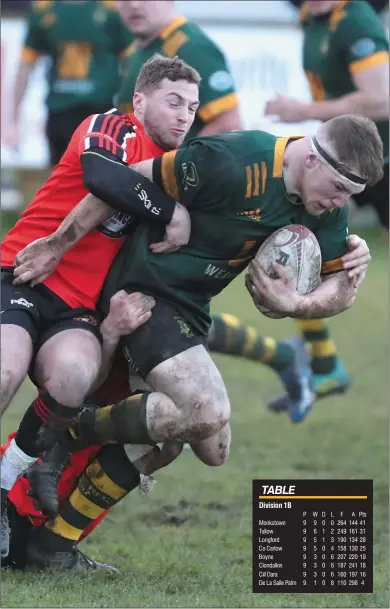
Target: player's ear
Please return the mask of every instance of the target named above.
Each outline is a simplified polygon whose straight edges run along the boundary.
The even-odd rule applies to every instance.
[[[314,168],[318,161],[318,159],[316,155],[311,151],[308,151],[305,157],[305,166],[309,169],[310,169]]]
[[[133,106],[134,110],[139,116],[143,116],[145,112],[146,102],[146,98],[144,94],[136,91],[134,94],[133,99]]]

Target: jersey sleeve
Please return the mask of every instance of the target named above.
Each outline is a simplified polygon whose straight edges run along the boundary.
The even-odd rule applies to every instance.
[[[49,52],[45,35],[45,30],[42,26],[42,20],[52,19],[51,13],[42,13],[40,8],[37,2],[34,2],[30,9],[27,22],[27,28],[22,51],[22,57],[24,61],[31,64],[35,62],[40,55]]]
[[[344,207],[335,209],[329,213],[327,218],[322,220],[320,228],[315,233],[321,249],[322,259],[322,266],[321,273],[325,275],[334,273],[343,270],[341,257],[348,252],[347,240],[348,232],[348,213],[347,204]]]
[[[78,146],[79,157],[88,150],[96,152],[100,150],[102,154],[106,151],[113,155],[120,161],[127,164],[133,162],[133,158],[129,158],[127,143],[128,139],[136,136],[121,115],[113,113],[93,115],[84,121],[83,126],[80,130]]]
[[[238,106],[238,97],[235,91],[233,78],[224,56],[220,49],[210,40],[206,38],[202,39],[196,37],[192,40],[190,39],[180,50],[180,57],[199,72],[202,80],[200,84],[199,95],[200,104],[197,115],[205,125],[206,124],[222,113]]]
[[[386,34],[379,17],[367,2],[355,2],[344,20],[340,24],[338,33],[339,44],[343,47],[350,73],[353,76],[367,69],[389,62],[389,46]]]
[[[154,160],[153,169],[153,178],[163,189],[169,195],[187,207],[193,205],[197,208],[207,208],[212,212],[222,208],[227,209],[231,200],[235,200],[235,165],[233,157],[229,152],[220,150],[211,138],[193,139],[189,145],[176,151],[169,152]]]

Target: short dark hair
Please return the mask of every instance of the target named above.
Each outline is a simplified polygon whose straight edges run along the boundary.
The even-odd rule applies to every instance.
[[[383,176],[383,167],[384,163],[383,150],[383,144],[377,128],[374,122],[370,119],[362,116],[354,115],[343,115],[330,120],[325,123],[326,133],[327,140],[333,144],[339,162],[345,165],[347,169],[357,171],[362,178],[366,180],[368,185],[375,185]]]
[[[201,80],[200,73],[177,56],[172,58],[156,53],[143,65],[138,76],[135,87],[135,91],[145,93],[158,88],[163,80],[166,79],[175,82],[179,80],[184,80],[199,86]]]

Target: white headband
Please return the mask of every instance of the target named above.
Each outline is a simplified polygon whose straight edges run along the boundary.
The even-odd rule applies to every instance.
[[[356,194],[363,191],[366,185],[365,181],[359,176],[350,172],[321,147],[315,134],[311,139],[311,150],[324,165],[339,177],[343,181],[354,188]]]

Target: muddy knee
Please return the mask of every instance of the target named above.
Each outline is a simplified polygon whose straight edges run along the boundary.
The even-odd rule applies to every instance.
[[[201,400],[196,402],[191,410],[188,423],[188,435],[189,441],[201,441],[211,437],[219,433],[228,423],[230,416],[230,402],[225,387],[220,385],[202,393]]]
[[[98,363],[86,365],[70,354],[62,358],[61,365],[52,370],[49,375],[45,378],[44,386],[51,396],[60,403],[72,407],[76,407],[82,404],[92,385],[97,376],[99,369]]]

